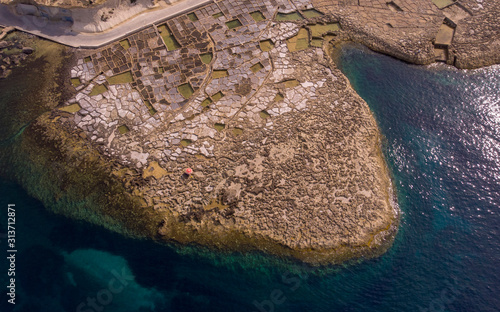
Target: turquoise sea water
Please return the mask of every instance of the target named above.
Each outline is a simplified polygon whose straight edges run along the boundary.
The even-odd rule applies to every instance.
[[[500,311],[500,230],[500,66],[471,71],[461,71],[443,66],[417,67],[358,47],[344,46],[340,59],[340,65],[356,90],[369,104],[385,137],[384,150],[393,175],[402,212],[402,222],[394,246],[380,258],[347,265],[313,270],[258,254],[200,255],[148,242],[129,239],[90,224],[70,220],[48,213],[39,202],[31,198],[17,185],[3,177],[0,183],[1,233],[5,233],[7,203],[15,203],[17,208],[17,253],[16,306],[9,305],[5,294],[0,295],[0,311],[330,311]],[[7,263],[2,255],[0,277],[3,289],[7,282]],[[0,236],[2,254],[6,249],[6,238]]]

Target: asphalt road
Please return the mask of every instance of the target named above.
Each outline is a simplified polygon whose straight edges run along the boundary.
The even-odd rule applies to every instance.
[[[160,9],[145,12],[134,17],[106,31],[98,33],[79,33],[71,31],[70,25],[65,22],[53,22],[32,16],[20,16],[12,13],[6,5],[0,5],[0,18],[1,24],[8,26],[12,26],[19,30],[26,32],[69,46],[79,48],[97,48],[118,40],[138,31],[176,16],[195,9],[214,1],[212,0],[183,0],[168,7]]]

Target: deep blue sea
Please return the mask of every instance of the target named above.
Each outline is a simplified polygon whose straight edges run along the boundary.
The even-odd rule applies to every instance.
[[[23,189],[4,176],[0,182],[1,234],[6,232],[6,212],[8,203],[16,204],[16,306],[7,303],[7,241],[5,235],[0,236],[1,244],[0,280],[2,284],[0,311],[56,312],[61,311],[101,312],[122,311],[268,311],[500,311],[500,66],[464,71],[440,65],[425,67],[411,65],[355,46],[344,46],[338,63],[354,88],[369,104],[385,137],[384,151],[393,176],[402,213],[401,225],[393,247],[383,257],[339,266],[309,270],[296,264],[258,254],[218,254],[191,248],[166,247],[151,242],[129,239],[90,224],[71,220],[47,212],[40,202],[28,196]]]

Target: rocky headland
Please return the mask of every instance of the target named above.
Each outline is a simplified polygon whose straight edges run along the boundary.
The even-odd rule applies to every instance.
[[[335,263],[356,257],[371,257],[383,253],[392,243],[400,219],[393,193],[390,176],[381,151],[381,135],[367,105],[354,91],[333,61],[335,46],[350,41],[360,42],[373,49],[416,64],[429,64],[437,60],[461,67],[475,67],[498,63],[498,27],[481,24],[499,16],[495,5],[471,1],[450,2],[412,1],[272,1],[218,1],[136,33],[120,41],[95,50],[74,50],[74,63],[68,62],[66,82],[71,81],[73,93],[59,98],[59,106],[39,117],[23,132],[19,151],[39,179],[20,179],[23,184],[50,209],[68,216],[99,224],[128,235],[152,238],[163,242],[194,243],[226,250],[259,250],[282,256],[291,256],[312,264]],[[37,192],[37,183],[43,182],[51,191]],[[185,168],[193,168],[193,174],[185,174]]]

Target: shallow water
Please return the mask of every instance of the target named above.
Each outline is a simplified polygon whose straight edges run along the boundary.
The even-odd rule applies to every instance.
[[[182,249],[162,246],[146,241],[129,239],[95,226],[48,213],[39,202],[27,196],[21,188],[4,177],[1,182],[1,208],[15,202],[17,209],[17,303],[14,307],[6,303],[6,295],[0,302],[0,311],[86,311],[182,311],[317,311],[499,311],[500,274],[497,268],[500,255],[499,232],[500,164],[500,133],[499,66],[471,71],[461,71],[443,66],[419,67],[406,64],[388,57],[351,46],[345,46],[340,58],[341,67],[355,89],[369,104],[386,139],[384,150],[395,180],[400,206],[403,212],[401,225],[394,246],[381,258],[332,268],[323,268],[308,276],[295,265],[258,254],[215,254],[205,251],[203,257],[192,251],[202,251],[195,247]],[[5,232],[6,214],[1,217],[1,232]],[[92,308],[86,298],[96,298],[96,307]],[[7,273],[0,273],[2,285],[6,283]],[[2,256],[1,268],[6,272],[7,264]],[[116,274],[127,284],[117,284]],[[0,237],[3,247],[7,241]]]

